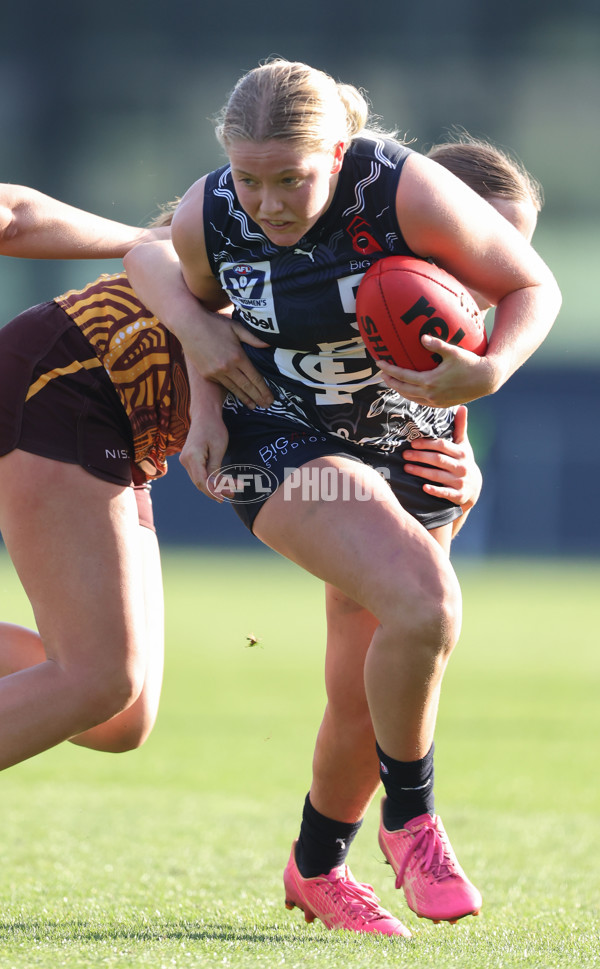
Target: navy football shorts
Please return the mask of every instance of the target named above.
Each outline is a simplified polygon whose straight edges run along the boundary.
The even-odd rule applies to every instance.
[[[229,444],[223,462],[222,472],[228,481],[238,484],[235,499],[230,499],[236,514],[252,532],[255,518],[266,500],[294,471],[309,462],[322,457],[341,456],[373,467],[385,477],[400,504],[428,530],[450,523],[461,515],[461,509],[452,502],[429,495],[422,490],[425,480],[406,473],[402,455],[409,443],[388,454],[377,449],[355,444],[339,437],[265,411],[240,407],[235,411],[224,409],[224,418],[229,431]],[[215,491],[219,486],[219,477],[214,477]]]

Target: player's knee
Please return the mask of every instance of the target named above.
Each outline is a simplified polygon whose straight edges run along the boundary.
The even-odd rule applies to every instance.
[[[421,643],[432,655],[441,660],[447,659],[457,642],[460,632],[462,613],[460,590],[456,581],[448,580],[444,577],[440,577],[441,581],[424,597],[420,620]]]
[[[125,753],[140,748],[148,738],[153,728],[155,721],[155,716],[141,715],[137,713],[128,722],[119,725],[111,738],[104,743],[103,750],[112,753]],[[129,712],[125,711],[124,716]]]
[[[92,725],[88,724],[86,729],[71,738],[71,742],[76,745],[108,753],[123,753],[141,747],[152,731],[157,715],[157,701],[149,700],[143,692],[135,703],[124,710],[99,723]],[[97,711],[96,716],[102,715]]]
[[[409,644],[411,649],[419,649],[428,653],[434,662],[446,660],[452,651],[459,637],[462,613],[460,589],[453,570],[449,566],[432,572],[414,588],[407,601],[406,597],[398,598],[397,603],[393,608],[391,623],[397,632],[398,640]]]
[[[89,726],[94,726],[113,718],[134,704],[141,692],[144,681],[142,668],[135,663],[117,662],[113,664],[105,664],[101,669],[81,671],[78,677],[81,687],[90,721]]]

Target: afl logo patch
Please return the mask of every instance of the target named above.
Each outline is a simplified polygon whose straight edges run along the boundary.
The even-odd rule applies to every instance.
[[[276,334],[279,330],[274,309],[271,281],[271,268],[268,260],[251,264],[242,262],[220,263],[220,278],[221,284],[244,322],[250,327]]]

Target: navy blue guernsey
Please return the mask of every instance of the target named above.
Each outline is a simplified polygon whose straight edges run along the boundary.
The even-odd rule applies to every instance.
[[[234,307],[233,317],[270,346],[262,350],[246,345],[245,349],[277,397],[269,411],[387,453],[417,437],[448,437],[452,434],[453,410],[419,406],[386,387],[359,334],[356,319],[356,291],[362,277],[372,263],[391,254],[414,255],[405,242],[396,217],[395,198],[402,167],[411,150],[393,140],[375,136],[355,139],[347,150],[332,203],[308,233],[295,246],[275,246],[240,206],[228,164],[206,177],[204,203],[204,234],[210,266]],[[224,407],[235,410],[243,405],[229,394]]]

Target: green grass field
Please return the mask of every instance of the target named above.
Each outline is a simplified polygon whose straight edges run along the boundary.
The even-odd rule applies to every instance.
[[[590,967],[600,965],[600,854],[599,843],[600,785],[597,780],[599,660],[598,637],[600,562],[457,562],[465,599],[464,633],[447,675],[437,734],[437,805],[462,863],[485,894],[482,915],[453,926],[429,924],[409,913],[376,846],[377,808],[374,804],[349,857],[356,876],[375,885],[381,897],[415,931],[412,942],[333,934],[284,909],[281,877],[309,783],[312,748],[324,701],[322,678],[324,628],[321,584],[272,554],[164,554],[167,613],[167,665],[161,713],[153,735],[142,750],[122,755],[101,754],[66,745],[8,771],[2,776],[0,907],[0,968],[117,967],[124,969],[210,966],[447,969]],[[30,611],[5,557],[0,556],[0,589],[3,618],[30,624]],[[250,634],[261,641],[249,647]]]

